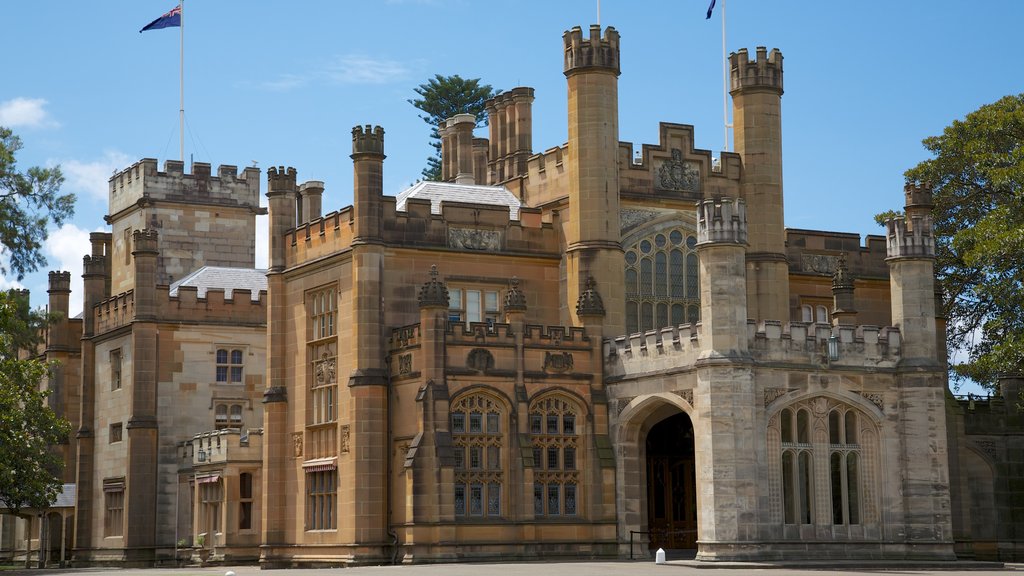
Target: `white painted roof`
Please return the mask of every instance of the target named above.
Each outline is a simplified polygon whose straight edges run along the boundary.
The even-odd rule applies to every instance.
[[[258,301],[260,291],[267,291],[266,270],[261,269],[239,268],[204,266],[175,282],[170,285],[169,296],[177,296],[179,288],[183,286],[197,287],[197,297],[204,298],[209,289],[223,289],[225,293],[225,299],[230,299],[234,289],[249,289],[251,293],[251,300]]]
[[[508,207],[511,220],[519,220],[519,210],[522,204],[516,196],[503,186],[472,185],[430,181],[420,181],[397,195],[396,208],[404,212],[408,198],[427,199],[431,200],[431,213],[436,214],[441,214],[441,201],[447,201],[500,206]]]

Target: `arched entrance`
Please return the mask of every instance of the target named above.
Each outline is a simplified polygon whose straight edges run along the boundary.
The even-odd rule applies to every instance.
[[[694,432],[692,422],[686,413],[677,413],[654,425],[647,434],[646,447],[648,527],[651,549],[696,549],[697,525],[696,486],[694,447]]]

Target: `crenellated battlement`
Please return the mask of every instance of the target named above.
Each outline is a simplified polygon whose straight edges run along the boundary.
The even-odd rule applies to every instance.
[[[293,193],[296,188],[296,183],[297,173],[295,168],[280,166],[278,167],[272,167],[267,170],[268,184],[268,195],[280,193]]]
[[[130,290],[98,302],[94,307],[92,311],[94,321],[95,333],[100,334],[131,324],[135,316],[135,306],[134,291]]]
[[[158,253],[158,231],[154,229],[143,229],[133,231],[133,248],[132,253]]]
[[[906,183],[904,187],[905,201],[905,205],[908,210],[915,208],[925,208],[930,210],[934,205],[932,187],[929,183],[914,183]]]
[[[261,325],[266,323],[267,292],[262,290],[254,298],[250,289],[232,289],[230,297],[226,297],[224,288],[208,288],[204,297],[199,297],[197,286],[179,286],[175,296],[169,295],[169,285],[156,286],[156,304],[160,321],[174,322],[181,321],[187,322],[220,323],[235,325]],[[97,335],[131,324],[135,318],[135,295],[133,289],[101,301],[95,305],[92,312]]]
[[[932,231],[931,213],[926,212],[918,216],[908,215],[887,220],[887,259],[904,258],[935,258],[935,243]]]
[[[117,173],[109,179],[109,214],[114,215],[144,199],[155,201],[190,202],[200,204],[244,207],[259,210],[259,169],[247,166],[240,175],[236,165],[219,165],[216,176],[212,176],[210,163],[194,162],[192,174],[184,173],[184,163],[176,160],[165,160],[164,171],[158,171],[158,160],[146,157],[128,168]]]
[[[826,365],[839,369],[866,369],[895,368],[901,357],[901,334],[897,328],[866,325],[833,327],[827,324],[747,320],[748,351],[755,363],[762,365],[782,364],[792,369],[803,366],[817,370]],[[698,323],[663,328],[604,341],[604,356],[609,376],[616,379],[631,378],[660,371],[694,368],[702,350],[703,325]],[[828,344],[834,337],[838,358],[829,358]]]
[[[70,292],[71,288],[70,283],[71,277],[71,273],[67,271],[50,271],[48,274],[48,290],[50,293],[65,292]]]
[[[602,38],[600,25],[591,25],[589,38],[584,39],[582,29],[578,26],[573,28],[563,34],[564,50],[564,72],[567,76],[576,72],[588,69],[607,69],[614,72],[616,76],[620,74],[620,62],[619,33],[612,27],[607,27]]]
[[[744,199],[720,198],[701,201],[697,206],[698,228],[698,245],[717,243],[725,243],[746,245],[747,240],[746,205]]]
[[[365,127],[361,126],[355,126],[352,130],[352,155],[363,154],[370,154],[384,156],[384,129],[380,126],[365,125]]]
[[[748,53],[745,48],[730,54],[730,92],[734,93],[738,91],[749,89],[768,89],[783,94],[783,57],[781,52],[774,47],[769,54],[765,47],[761,46],[756,48],[756,58],[751,62],[748,57]]]

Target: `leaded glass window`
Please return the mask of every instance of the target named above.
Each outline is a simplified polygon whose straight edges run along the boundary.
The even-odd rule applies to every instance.
[[[692,232],[680,227],[658,230],[625,243],[625,257],[626,323],[627,332],[633,333],[699,321],[699,271],[698,260],[695,250],[697,241]]]
[[[531,425],[534,467],[534,513],[536,517],[556,517],[577,515],[577,492],[579,483],[580,455],[580,440],[577,427],[582,413],[576,404],[563,396],[555,394],[543,397],[533,402],[530,408],[530,421],[538,425]],[[544,422],[543,433],[539,422]]]
[[[454,510],[456,517],[500,517],[502,513],[502,489],[505,465],[503,457],[504,429],[507,425],[507,411],[503,403],[495,397],[484,393],[471,393],[453,401],[450,418],[455,457]]]

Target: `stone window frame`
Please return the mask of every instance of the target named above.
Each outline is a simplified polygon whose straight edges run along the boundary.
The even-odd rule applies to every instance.
[[[585,415],[579,403],[566,394],[555,392],[542,395],[531,402],[528,411],[528,430],[530,434],[534,465],[533,510],[535,518],[560,518],[581,516],[583,454],[583,434],[581,429],[585,421]]]
[[[305,475],[305,494],[306,498],[305,523],[305,531],[331,531],[337,529],[337,507],[338,473],[335,467],[323,470],[307,471]]]
[[[119,443],[123,441],[123,422],[116,422],[109,424],[108,443],[112,444],[115,443]]]
[[[247,346],[239,345],[226,345],[222,344],[216,346],[214,351],[215,361],[215,382],[218,384],[244,384],[244,373],[245,359],[247,355]]]
[[[122,348],[118,347],[110,350],[109,354],[110,376],[111,390],[113,391],[121,389],[123,384],[122,373],[122,365],[123,355]]]
[[[877,525],[879,521],[877,495],[880,489],[877,479],[879,472],[879,416],[870,409],[853,400],[839,399],[832,396],[819,395],[797,399],[779,408],[769,417],[767,429],[768,455],[776,455],[769,458],[769,496],[773,519],[781,525],[852,526]],[[785,454],[791,454],[794,459],[806,453],[809,484],[807,499],[801,499],[797,488],[799,481],[786,482],[786,469],[783,462]],[[831,413],[854,414],[853,422],[857,443],[847,443],[845,433],[839,436],[840,442],[834,443],[829,421]],[[783,438],[784,414],[788,409],[794,418],[802,409],[807,411],[807,437],[791,434]],[[843,463],[849,454],[855,454],[856,468],[851,474],[847,465],[840,464],[837,474],[833,474],[833,455],[839,455]],[[802,505],[793,506],[798,500],[809,503],[810,522],[803,522]],[[842,503],[841,513],[843,521],[836,524],[835,502]],[[791,478],[799,478],[799,459],[790,469]],[[857,499],[851,509],[849,494],[852,485]],[[839,479],[837,494],[835,477]],[[846,426],[844,417],[841,422]]]
[[[507,510],[505,483],[508,457],[509,419],[510,409],[506,402],[496,395],[475,387],[458,395],[450,404],[449,415],[455,459],[453,491],[453,510],[456,520],[490,519],[503,518]]]
[[[244,405],[239,402],[217,402],[214,407],[215,425],[214,429],[219,430],[231,428],[238,429],[242,429]]]
[[[801,304],[800,309],[801,317],[800,321],[807,323],[831,324],[831,306],[824,301],[814,300],[810,301],[801,298]]]
[[[478,284],[464,283],[448,283],[449,301],[448,324],[460,324],[467,328],[473,323],[486,322],[490,327],[502,319],[503,286],[485,283]],[[476,294],[477,301],[471,307],[470,302],[470,294]]]
[[[198,501],[200,508],[200,526],[208,528],[214,533],[221,532],[222,528],[221,507],[224,501],[224,491],[223,476],[211,481],[200,483],[198,487],[199,496]]]
[[[340,306],[340,294],[338,288],[332,285],[309,291],[306,295],[308,322],[307,339],[312,342],[327,338],[337,337],[337,317]]]
[[[241,531],[248,530],[252,530],[253,525],[254,491],[254,473],[250,471],[241,471],[238,477],[239,494],[238,511],[238,529]]]
[[[673,219],[646,225],[623,238],[625,270],[625,287],[627,333],[637,333],[669,326],[700,322],[700,310],[699,260],[696,250],[697,237],[696,230],[681,221]]]
[[[104,538],[123,537],[124,533],[124,510],[125,478],[109,478],[103,480],[104,504]]]

